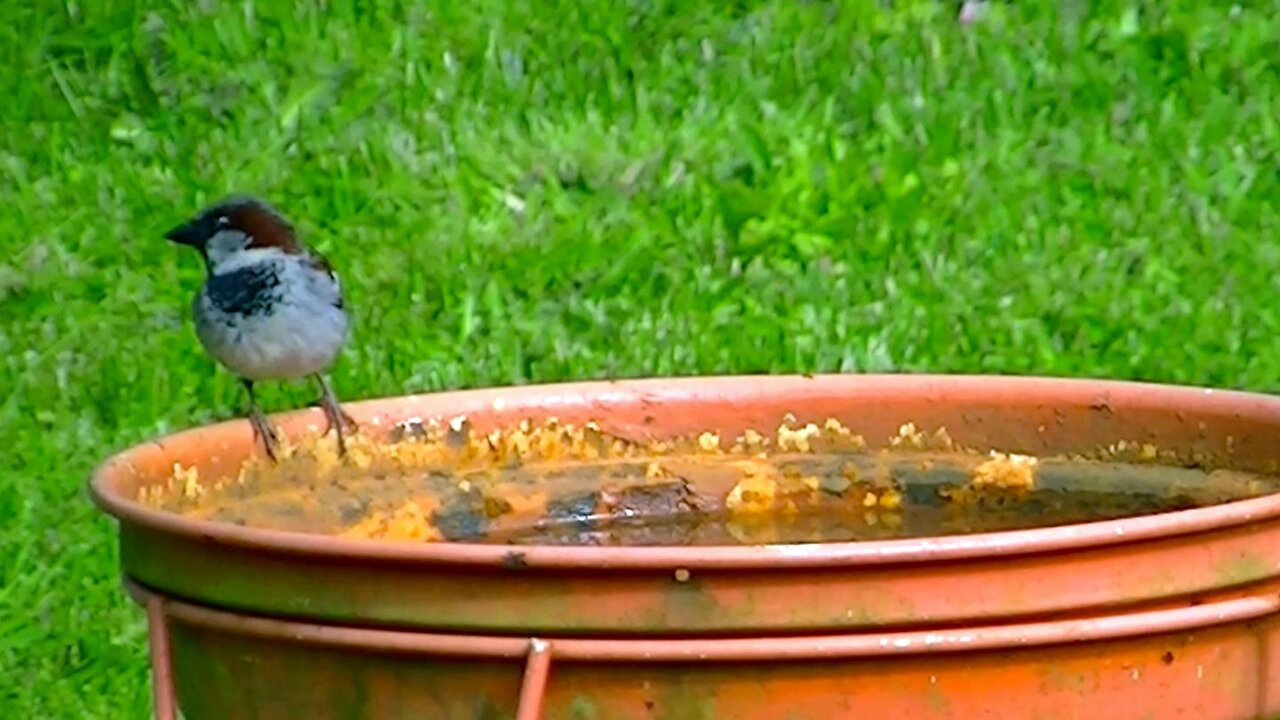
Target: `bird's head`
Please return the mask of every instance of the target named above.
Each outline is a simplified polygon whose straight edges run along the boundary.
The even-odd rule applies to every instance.
[[[221,200],[206,208],[184,223],[166,233],[165,238],[176,243],[192,247],[199,250],[211,274],[259,254],[273,253],[296,254],[302,251],[292,226],[282,215],[266,202],[249,196],[232,196]]]

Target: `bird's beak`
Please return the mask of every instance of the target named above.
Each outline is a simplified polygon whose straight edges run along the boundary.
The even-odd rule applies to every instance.
[[[163,236],[169,240],[176,243],[198,248],[202,246],[204,239],[203,234],[197,224],[193,222],[189,222],[172,229]]]

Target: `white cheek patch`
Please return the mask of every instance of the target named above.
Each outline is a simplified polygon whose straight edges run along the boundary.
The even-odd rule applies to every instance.
[[[211,262],[215,265],[220,264],[236,253],[242,251],[248,243],[249,237],[241,231],[229,228],[217,231],[209,239],[206,245],[208,255]]]

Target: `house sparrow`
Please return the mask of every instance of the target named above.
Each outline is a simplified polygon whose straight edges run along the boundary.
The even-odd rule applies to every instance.
[[[221,200],[164,235],[168,240],[198,249],[204,261],[208,277],[193,302],[194,323],[200,342],[210,355],[240,378],[248,394],[251,424],[273,462],[277,458],[278,439],[254,397],[254,381],[270,379],[290,379],[310,375],[318,382],[329,429],[335,431],[340,454],[346,455],[344,431],[354,431],[357,425],[341,408],[326,374],[344,343],[348,329],[348,318],[338,278],[325,259],[299,242],[290,223],[266,202],[252,197],[236,196]]]

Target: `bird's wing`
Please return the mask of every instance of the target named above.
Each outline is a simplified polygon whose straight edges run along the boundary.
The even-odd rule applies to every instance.
[[[339,308],[344,308],[344,301],[341,288],[341,283],[338,276],[327,259],[313,249],[307,249],[305,257],[305,261],[309,266],[323,275],[329,282],[328,288],[322,287],[316,289],[320,294],[329,296],[332,303]]]

